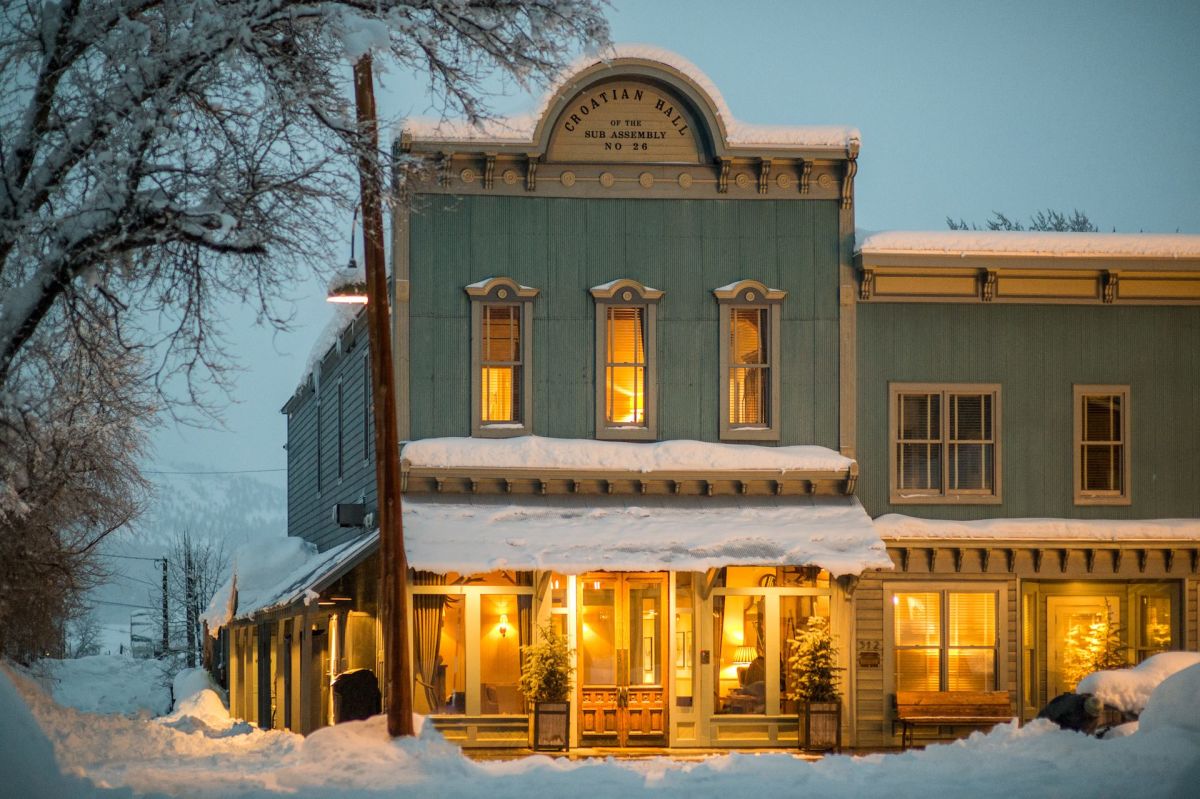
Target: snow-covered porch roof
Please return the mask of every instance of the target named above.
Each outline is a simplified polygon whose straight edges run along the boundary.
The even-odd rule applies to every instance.
[[[412,567],[433,571],[484,572],[502,568],[552,570],[573,574],[593,570],[656,570],[699,571],[732,565],[816,565],[840,576],[893,565],[868,515],[855,497],[783,497],[406,495],[403,511],[406,550]]]

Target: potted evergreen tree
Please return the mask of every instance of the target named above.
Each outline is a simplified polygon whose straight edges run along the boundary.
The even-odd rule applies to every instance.
[[[570,654],[566,638],[551,624],[540,628],[536,643],[521,648],[522,660],[520,687],[526,702],[533,705],[532,748],[541,751],[566,751],[569,746],[571,672]]]
[[[840,751],[841,699],[838,689],[839,679],[837,661],[838,652],[830,628],[829,619],[810,617],[807,622],[788,643],[788,698],[797,701],[799,718],[799,747],[807,751]]]

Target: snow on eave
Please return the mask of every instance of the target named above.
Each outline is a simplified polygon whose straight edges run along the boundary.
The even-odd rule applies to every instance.
[[[433,438],[407,442],[400,455],[414,468],[509,468],[607,470],[634,472],[750,471],[756,470],[787,471],[826,471],[844,474],[855,465],[855,461],[827,448],[809,445],[774,447],[679,440],[643,443],[522,436],[502,439],[456,438]]]
[[[626,59],[655,62],[682,74],[711,101],[719,123],[725,128],[726,144],[733,147],[752,146],[761,148],[828,149],[857,152],[861,144],[861,132],[855,127],[831,125],[804,126],[758,125],[741,122],[734,117],[720,91],[707,75],[691,61],[672,51],[646,44],[616,44],[599,53],[581,56],[559,73],[539,101],[535,111],[502,118],[483,120],[474,125],[467,121],[415,117],[404,121],[400,132],[419,142],[483,144],[487,143],[532,145],[539,124],[562,93],[583,72],[600,64],[619,69],[618,61]],[[711,131],[716,137],[720,131]]]
[[[1136,259],[1141,258],[1200,259],[1200,234],[1155,234],[1087,233],[1036,231],[942,231],[883,231],[870,233],[862,237],[855,250],[858,255],[897,255],[1029,257],[1045,256],[1089,258],[1099,257]]]
[[[899,514],[886,514],[873,520],[880,537],[890,541],[925,540],[1009,540],[1120,542],[1172,542],[1185,541],[1200,542],[1200,519],[1170,519],[1124,520],[1045,518],[1009,518],[962,521],[926,519]]]

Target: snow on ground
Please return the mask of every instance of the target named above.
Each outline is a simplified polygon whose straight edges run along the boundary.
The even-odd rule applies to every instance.
[[[1162,652],[1131,668],[1099,671],[1088,675],[1079,682],[1075,693],[1093,693],[1102,701],[1127,712],[1137,714],[1143,711],[1150,697],[1162,682],[1172,675],[1200,663],[1200,653],[1188,652]],[[1196,712],[1200,716],[1200,706]]]
[[[635,796],[673,798],[753,794],[783,796],[860,797],[866,795],[925,798],[932,793],[986,799],[1011,797],[1193,797],[1200,771],[1200,665],[1168,678],[1148,703],[1141,732],[1111,741],[1063,731],[1044,719],[1025,725],[1005,724],[962,741],[902,754],[828,757],[812,763],[783,754],[732,754],[685,762],[666,759],[572,761],[539,756],[507,761],[474,762],[426,725],[414,739],[387,740],[383,717],[320,730],[306,739],[286,732],[258,730],[217,711],[202,728],[179,729],[170,718],[151,720],[88,714],[58,705],[34,683],[0,666],[0,761],[7,785],[20,787],[19,796],[91,796],[84,775],[102,787],[129,787],[138,794],[202,797],[367,799],[388,796],[512,799],[554,795],[628,799]],[[200,675],[181,676],[176,687],[216,695]],[[64,778],[49,757],[45,737],[53,744]],[[181,698],[175,714],[197,702],[195,695]]]
[[[855,461],[829,449],[811,445],[763,447],[678,440],[644,444],[530,436],[506,439],[486,439],[453,437],[425,439],[406,443],[401,456],[417,467],[544,468],[633,471],[646,473],[663,471],[758,470],[846,471]]]
[[[38,662],[33,673],[40,683],[48,689],[58,704],[91,713],[116,714],[127,716],[157,716],[169,711],[172,703],[170,683],[163,664],[157,660],[135,659],[126,656],[99,655],[67,660],[45,659]]]

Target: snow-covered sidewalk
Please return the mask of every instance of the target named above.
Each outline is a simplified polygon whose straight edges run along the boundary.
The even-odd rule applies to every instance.
[[[1200,782],[1200,665],[1166,679],[1150,699],[1136,734],[1111,740],[1098,740],[1039,721],[1018,729],[1013,723],[959,742],[901,754],[827,757],[813,763],[780,754],[715,756],[695,763],[660,758],[640,761],[571,761],[540,756],[510,761],[474,762],[428,727],[415,739],[389,741],[381,718],[324,729],[306,738],[285,732],[263,731],[229,719],[219,698],[196,673],[176,681],[176,712],[157,719],[92,714],[61,706],[29,679],[0,666],[0,754],[8,795],[64,797],[154,795],[197,797],[309,797],[327,799],[396,796],[517,798],[587,795],[589,799],[755,795],[833,797],[925,797],[936,795],[972,797],[1193,797]]]

